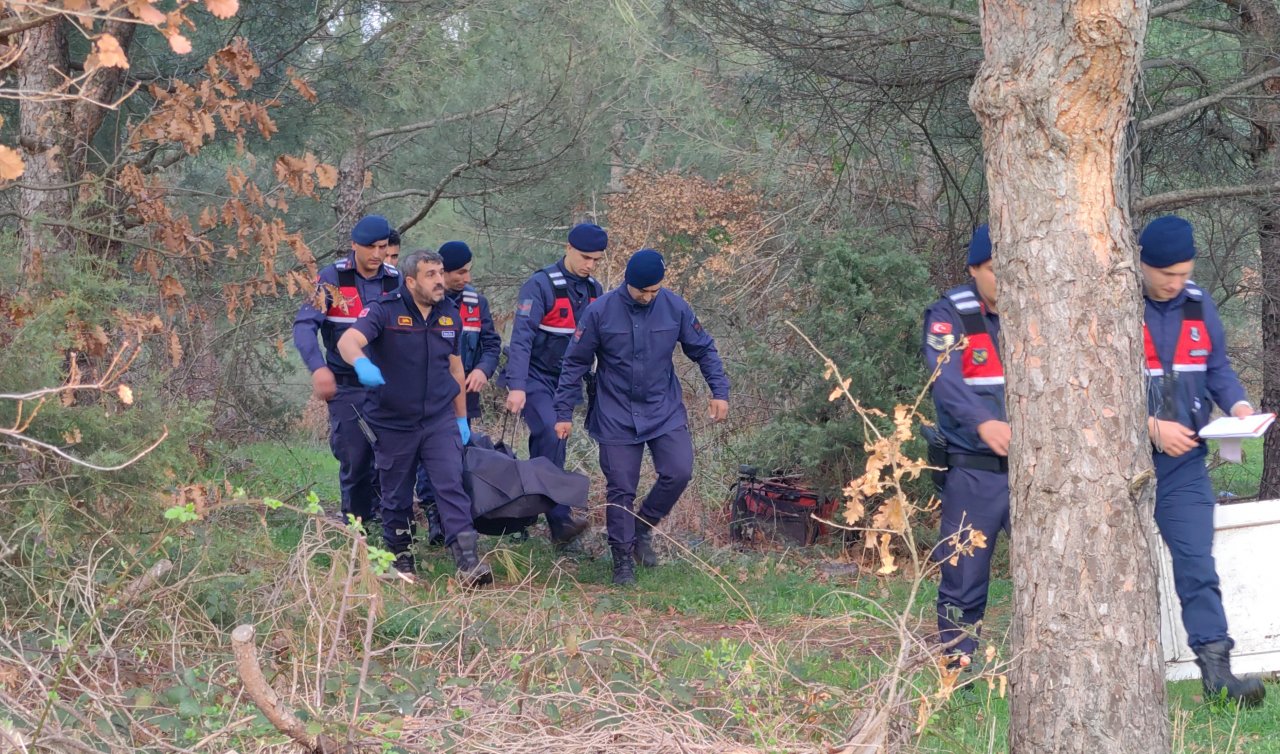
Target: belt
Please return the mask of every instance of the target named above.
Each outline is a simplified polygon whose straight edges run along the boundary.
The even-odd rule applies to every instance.
[[[958,467],[1002,473],[1008,473],[1008,457],[952,453],[948,455],[949,467]]]
[[[352,387],[364,387],[359,381],[358,377],[353,374],[341,374],[335,373],[334,376],[336,384],[341,386]]]

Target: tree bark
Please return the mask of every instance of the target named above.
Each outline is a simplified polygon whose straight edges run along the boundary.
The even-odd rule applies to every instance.
[[[1141,376],[1141,315],[1135,246],[1125,200],[1125,145],[1149,8],[1147,0],[1068,0],[1060,4],[987,0],[981,4],[984,60],[969,99],[983,129],[1010,421],[1014,432],[1010,464],[1014,609],[1009,738],[1011,752],[1169,752],[1170,745],[1160,644],[1154,563],[1146,536],[1152,524],[1146,489],[1151,474]]]
[[[41,93],[22,97],[19,101],[19,142],[23,148],[25,169],[18,192],[18,202],[21,221],[22,269],[26,277],[40,277],[41,259],[45,254],[74,250],[74,238],[67,224],[72,218],[72,190],[69,170],[73,140],[71,100],[48,96],[47,92],[66,94],[65,83],[69,67],[65,33],[65,22],[59,18],[23,32],[22,39],[23,54],[19,63],[18,88],[26,92]]]
[[[339,174],[333,207],[336,219],[335,236],[335,248],[342,257],[350,248],[350,230],[365,212],[366,206],[364,195],[367,164],[367,148],[364,133],[359,133],[356,141],[339,161]]]
[[[1269,411],[1280,407],[1280,193],[1267,193],[1255,200],[1259,238],[1262,297],[1262,344],[1263,386],[1260,406]],[[1225,4],[1236,12],[1243,31],[1243,63],[1245,75],[1250,76],[1272,67],[1280,52],[1280,11],[1272,0],[1224,0]],[[1255,183],[1266,182],[1273,184],[1280,179],[1280,107],[1280,80],[1272,79],[1262,83],[1264,96],[1250,97],[1248,115],[1253,131],[1250,151]],[[1270,432],[1264,441],[1263,470],[1259,492],[1259,499],[1280,498],[1280,433]]]

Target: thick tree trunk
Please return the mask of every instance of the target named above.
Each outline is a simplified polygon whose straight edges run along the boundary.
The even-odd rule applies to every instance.
[[[362,133],[355,143],[343,156],[339,164],[339,174],[333,207],[336,219],[335,236],[335,248],[340,254],[345,254],[350,248],[350,233],[353,226],[365,214],[366,205],[364,200],[365,176],[367,169],[367,147]]]
[[[1147,539],[1152,512],[1141,479],[1149,480],[1150,461],[1141,378],[1141,314],[1135,249],[1125,199],[1125,136],[1150,8],[1145,0],[1068,0],[1059,4],[988,0],[981,4],[984,60],[969,100],[983,128],[1013,444],[1010,461],[1015,663],[1011,673],[1010,750],[1016,754],[1050,752],[1168,752],[1170,748],[1158,627],[1155,569]]]
[[[1262,298],[1262,341],[1263,387],[1261,407],[1273,411],[1280,407],[1280,195],[1272,194],[1257,198]],[[1226,4],[1237,12],[1243,33],[1243,68],[1246,76],[1251,76],[1274,65],[1280,50],[1280,11],[1272,0],[1227,0]],[[1262,86],[1267,96],[1249,97],[1249,119],[1253,127],[1253,142],[1250,152],[1255,172],[1254,182],[1273,184],[1280,181],[1280,113],[1280,80],[1273,79]],[[1260,499],[1280,498],[1280,433],[1270,432],[1265,440],[1263,471],[1259,493]]]
[[[17,193],[21,223],[22,267],[26,275],[38,277],[41,259],[47,254],[74,250],[75,239],[67,226],[72,217],[72,193],[69,167],[73,142],[71,101],[52,96],[48,93],[66,94],[65,85],[68,63],[64,21],[57,19],[22,33],[22,56],[19,63],[18,88],[23,91],[45,93],[41,96],[28,96],[19,100],[19,138],[26,167]]]

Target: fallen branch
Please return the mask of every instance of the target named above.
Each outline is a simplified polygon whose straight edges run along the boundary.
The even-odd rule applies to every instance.
[[[166,558],[158,561],[154,564],[144,573],[126,585],[121,591],[117,607],[126,608],[135,603],[154,588],[160,581],[172,571],[173,563]]]
[[[259,664],[255,642],[255,627],[249,623],[237,627],[231,633],[231,641],[240,678],[251,699],[272,725],[309,751],[318,754],[338,754],[340,749],[332,739],[324,735],[313,736],[307,732],[305,724],[289,709],[282,704],[278,696],[263,674]]]

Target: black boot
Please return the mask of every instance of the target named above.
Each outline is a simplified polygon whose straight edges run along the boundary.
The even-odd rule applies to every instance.
[[[1248,707],[1255,707],[1261,704],[1265,695],[1265,689],[1261,681],[1255,678],[1240,679],[1233,675],[1230,666],[1230,654],[1231,642],[1227,639],[1193,648],[1197,657],[1196,663],[1201,672],[1206,701],[1221,697],[1224,692],[1227,699]]]
[[[658,563],[658,557],[652,546],[654,528],[660,520],[639,514],[636,521],[636,536],[634,544],[634,553],[635,559],[640,566],[648,568],[656,567]]]
[[[433,546],[443,546],[445,538],[437,505],[433,500],[423,504],[424,513],[428,527],[428,545]]]
[[[416,581],[416,565],[414,556],[410,551],[406,551],[397,554],[391,567],[385,572],[379,575],[382,578],[392,580],[398,579],[411,582]]]
[[[561,523],[548,516],[548,526],[550,531],[552,543],[558,547],[563,547],[573,542],[589,528],[589,520],[574,518],[571,513],[568,523]]]
[[[632,548],[612,546],[611,551],[613,566],[612,583],[621,586],[628,586],[636,583]]]
[[[491,567],[479,559],[477,552],[478,533],[473,530],[460,533],[449,547],[454,557],[458,571],[457,576],[460,583],[467,588],[471,588],[492,583],[493,577]]]

